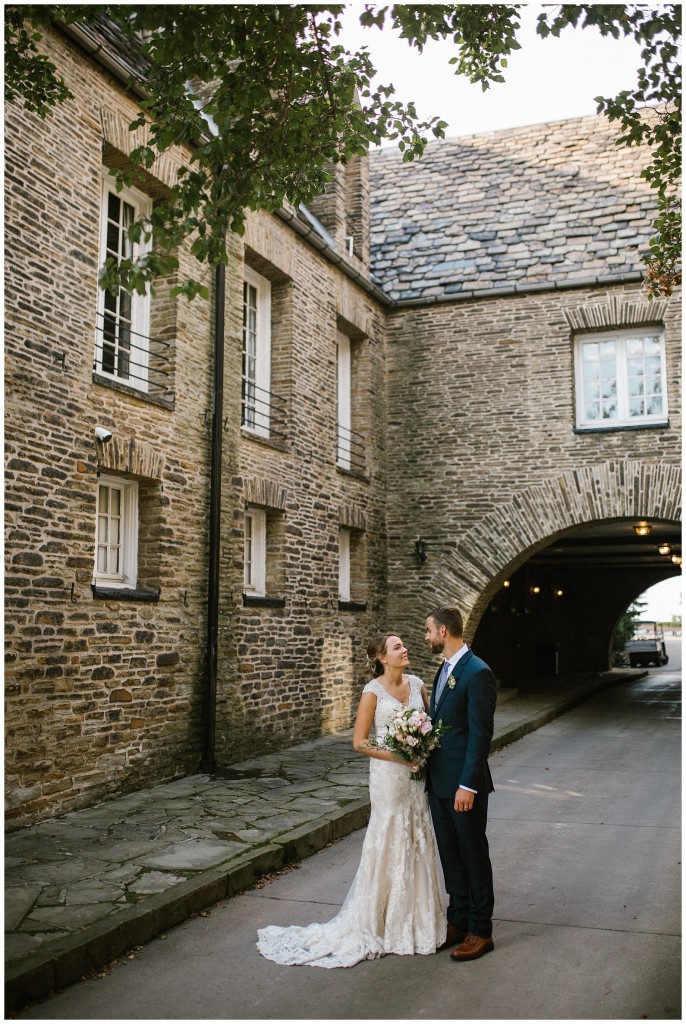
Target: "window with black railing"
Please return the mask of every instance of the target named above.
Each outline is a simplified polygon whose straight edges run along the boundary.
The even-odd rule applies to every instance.
[[[286,439],[287,415],[287,404],[286,399],[258,386],[255,382],[244,376],[243,383],[241,413],[241,422],[243,427],[259,435],[275,440],[282,440]]]
[[[364,473],[366,469],[366,448],[364,436],[351,428],[338,424],[337,449],[337,465],[342,469],[358,473]]]
[[[133,329],[129,318],[118,315],[118,311],[106,307],[105,312],[97,314],[97,325],[95,355],[93,369],[95,373],[103,378],[153,397],[169,400],[173,399],[173,351],[171,343],[160,339],[155,340]]]
[[[151,298],[149,294],[130,292],[121,287],[114,292],[100,290],[98,296],[94,365],[94,373],[104,382],[110,382],[148,397],[168,401],[173,400],[172,351],[167,323],[163,331],[155,331],[156,341],[151,336]],[[134,242],[130,236],[131,227],[139,217],[149,215],[152,204],[150,197],[136,189],[124,188],[118,193],[108,169],[104,167],[101,216],[100,264],[137,260],[151,245],[150,239]],[[156,297],[155,308],[164,305],[164,300]]]
[[[356,473],[363,474],[366,469],[366,448],[364,435],[353,427],[355,420],[353,405],[353,345],[349,336],[339,330],[337,334],[337,447],[336,464],[341,469]]]

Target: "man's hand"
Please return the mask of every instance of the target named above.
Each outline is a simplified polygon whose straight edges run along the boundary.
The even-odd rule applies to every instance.
[[[470,811],[473,806],[475,794],[471,791],[461,787],[456,791],[454,803],[454,810],[457,812],[461,812]]]

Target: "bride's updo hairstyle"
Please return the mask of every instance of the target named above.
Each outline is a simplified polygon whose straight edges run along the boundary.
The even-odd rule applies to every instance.
[[[382,675],[384,671],[384,667],[379,658],[386,653],[386,646],[389,637],[396,634],[389,632],[376,635],[369,643],[367,649],[367,666],[368,670],[375,677]]]

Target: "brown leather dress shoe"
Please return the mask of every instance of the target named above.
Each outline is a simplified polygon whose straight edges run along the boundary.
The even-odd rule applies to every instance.
[[[464,941],[453,950],[450,955],[452,960],[461,961],[467,961],[479,958],[494,949],[494,943],[492,937],[481,937],[469,932]]]
[[[447,928],[446,940],[437,948],[437,952],[444,950],[459,943],[463,943],[467,936],[468,932],[457,928],[448,921]]]

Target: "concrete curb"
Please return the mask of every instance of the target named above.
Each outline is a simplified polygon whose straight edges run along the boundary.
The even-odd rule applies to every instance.
[[[248,889],[263,876],[313,855],[328,844],[366,826],[370,811],[369,798],[364,798],[274,838],[265,845],[210,869],[200,872],[197,876],[89,926],[77,934],[61,938],[15,965],[8,964],[5,971],[6,1013],[47,996],[54,990],[73,984],[91,971],[99,969],[132,947],[146,943],[205,908]],[[641,678],[648,673],[633,671],[590,681],[588,688],[561,700],[528,719],[500,731],[493,738],[491,752],[498,750],[546,724],[597,693],[627,680]]]

